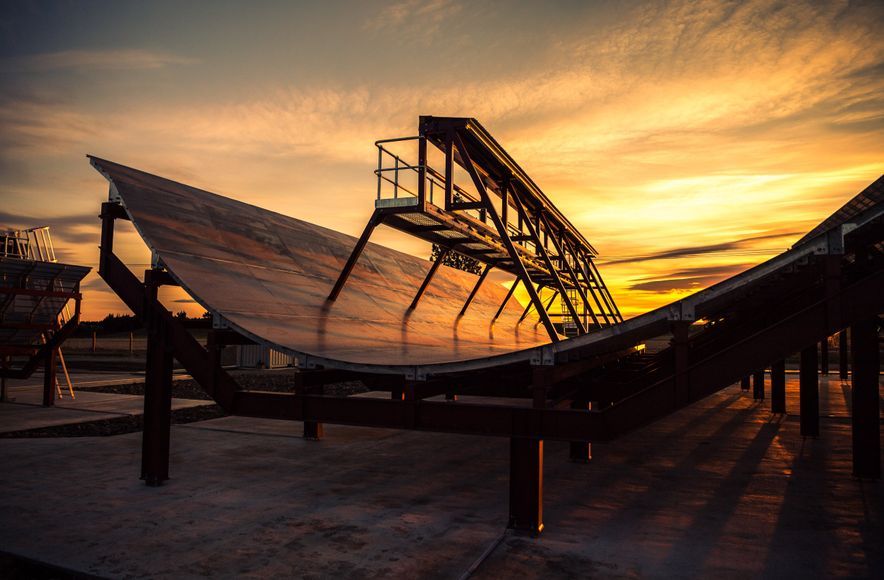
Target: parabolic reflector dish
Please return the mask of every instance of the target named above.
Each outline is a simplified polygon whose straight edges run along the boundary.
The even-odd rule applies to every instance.
[[[199,304],[248,337],[289,352],[313,358],[319,364],[325,361],[377,367],[393,367],[459,362],[498,356],[549,343],[547,332],[531,316],[518,323],[522,308],[512,299],[494,324],[490,323],[507,292],[500,284],[483,284],[464,317],[459,312],[478,276],[442,265],[415,310],[407,308],[430,267],[431,262],[369,242],[340,297],[332,303],[325,300],[357,240],[349,235],[91,156],[92,165],[111,182],[111,196],[119,199],[139,234],[170,274]]]

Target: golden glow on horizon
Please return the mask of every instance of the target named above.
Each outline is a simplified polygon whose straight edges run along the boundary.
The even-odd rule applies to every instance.
[[[703,288],[777,254],[884,172],[884,132],[882,8],[834,2],[673,2],[663,4],[576,6],[558,12],[541,6],[500,14],[496,7],[448,1],[417,14],[401,2],[350,6],[348,21],[332,6],[317,7],[305,21],[294,5],[256,16],[254,37],[233,16],[219,17],[217,36],[202,33],[202,22],[183,19],[162,41],[143,36],[141,20],[122,7],[100,24],[78,13],[54,23],[59,29],[76,20],[85,36],[6,51],[0,55],[0,70],[15,90],[0,91],[0,226],[50,224],[62,260],[96,266],[98,238],[97,205],[106,197],[107,183],[85,162],[87,152],[357,236],[373,209],[375,139],[414,134],[419,114],[476,116],[600,252],[599,269],[626,318]],[[93,272],[85,284],[84,318],[127,311]],[[149,263],[149,253],[133,231],[118,234],[116,249],[137,271]],[[425,257],[429,247],[383,228],[373,240]],[[120,30],[119,46],[101,48],[93,41],[109,29]],[[202,309],[176,294],[168,306],[197,316]],[[298,34],[264,34],[280,22],[301,22]],[[528,23],[536,38],[528,50],[507,27],[523,30]],[[426,26],[421,36],[400,32],[415,29],[419,17]],[[338,39],[322,51],[316,48],[326,37]],[[146,10],[176,10],[160,1]],[[53,29],[41,20],[34,30]]]

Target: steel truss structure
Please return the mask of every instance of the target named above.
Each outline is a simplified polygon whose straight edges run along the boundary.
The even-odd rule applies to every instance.
[[[582,336],[486,359],[423,365],[418,373],[413,366],[354,365],[325,358],[323,364],[297,371],[295,393],[244,390],[219,364],[221,345],[263,340],[280,348],[279,344],[230,327],[213,330],[206,345],[198,343],[157,298],[157,287],[170,283],[187,287],[194,282],[172,251],[155,251],[156,266],[136,277],[113,252],[114,224],[117,219],[133,220],[146,240],[155,242],[156,224],[171,225],[168,231],[187,231],[188,222],[177,220],[175,207],[153,214],[138,199],[153,199],[181,185],[148,179],[134,170],[93,158],[92,162],[111,182],[111,201],[103,204],[99,274],[148,329],[142,476],[148,485],[158,485],[168,478],[172,360],[176,359],[220,406],[230,414],[304,422],[304,437],[319,438],[326,423],[506,437],[510,439],[509,527],[536,535],[542,530],[543,441],[569,440],[574,461],[588,461],[590,443],[612,440],[766,368],[772,369],[775,411],[785,412],[783,359],[793,353],[801,353],[801,405],[802,435],[818,434],[817,345],[827,337],[851,328],[853,361],[854,474],[863,477],[880,477],[880,426],[878,404],[878,316],[884,306],[884,208],[884,177],[864,192],[876,201],[828,224],[825,230],[773,259],[696,294],[630,320]],[[373,389],[389,391],[389,399],[323,395],[323,386],[346,379],[360,379]],[[670,334],[670,346],[652,355],[642,352],[643,340]],[[218,311],[215,317],[234,320],[234,313]],[[205,197],[220,205],[224,197]]]
[[[59,359],[67,377],[60,345],[76,330],[79,323],[81,301],[80,282],[90,270],[86,267],[57,263],[47,226],[0,234],[0,311],[0,378],[2,385],[0,400],[5,400],[5,378],[21,379],[29,377],[44,362],[44,382],[43,405],[53,405],[57,388],[56,369]],[[68,387],[73,397],[73,390],[68,376]],[[73,301],[73,313],[67,306]]]
[[[523,320],[531,309],[537,312],[552,341],[561,339],[552,321],[551,305],[558,299],[563,309],[562,332],[568,334],[572,327],[577,335],[623,322],[623,318],[594,263],[597,251],[555,206],[536,184],[476,119],[421,116],[418,136],[378,141],[378,194],[375,210],[327,298],[332,302],[338,298],[374,229],[384,224],[444,248],[436,263],[441,263],[447,252],[456,252],[484,264],[484,270],[460,311],[463,315],[491,269],[497,268],[516,276],[501,310],[521,283],[532,300],[522,315]],[[418,147],[417,165],[410,164],[388,150],[387,144],[416,140]],[[436,147],[444,156],[444,169],[440,172],[428,163],[428,144]],[[455,164],[467,171],[476,193],[472,193],[455,182]],[[435,267],[429,270],[410,306],[414,310],[436,271]],[[404,173],[416,173],[416,192],[408,189],[400,175]],[[392,197],[382,197],[384,181],[392,185]],[[545,288],[553,295],[545,301],[540,296]]]

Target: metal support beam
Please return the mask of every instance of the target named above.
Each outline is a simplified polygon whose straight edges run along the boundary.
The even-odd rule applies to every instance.
[[[582,441],[573,441],[569,443],[569,461],[577,463],[589,463],[591,459],[591,443]],[[576,410],[587,410],[591,409],[591,403],[576,399],[571,403],[570,408]]]
[[[514,437],[510,439],[510,475],[509,498],[509,515],[508,528],[537,537],[543,530],[542,514],[543,476],[543,440]]]
[[[514,191],[511,197],[516,208],[520,216],[522,216],[529,235],[532,237],[536,250],[540,255],[550,273],[556,289],[558,290],[562,300],[572,317],[580,335],[585,334],[586,330],[574,305],[571,301],[557,270],[540,238],[540,232],[536,229],[529,216],[518,195]],[[541,216],[537,214],[537,223],[540,223]],[[588,306],[585,300],[585,295],[583,295],[585,305]]]
[[[829,373],[829,359],[828,340],[827,338],[820,341],[820,374],[826,377]]]
[[[818,373],[818,358],[817,343],[800,351],[800,431],[802,436],[810,436],[815,437],[819,435],[819,396]]]
[[[43,406],[48,407],[53,406],[55,401],[55,391],[57,376],[57,361],[58,347],[47,349],[45,354],[43,395],[42,402]]]
[[[617,321],[609,318],[609,309],[604,306],[600,300],[595,288],[593,277],[587,268],[585,261],[575,250],[571,243],[565,237],[564,242],[562,247],[568,249],[575,260],[575,266],[583,275],[586,287],[606,325],[610,326]],[[587,307],[596,325],[601,326],[591,307]],[[599,289],[601,294],[601,287]]]
[[[753,373],[753,398],[756,400],[764,400],[765,398],[764,373],[764,369],[762,369]]]
[[[156,286],[148,283],[145,287],[148,307],[146,315],[148,332],[146,363],[143,426],[142,455],[142,478],[148,486],[158,486],[169,477],[169,458],[171,415],[171,395],[173,364],[172,346],[169,342],[168,331],[165,319],[156,307]]]
[[[114,231],[114,225],[115,219],[126,217],[125,211],[119,203],[111,202],[104,202],[101,206],[101,212],[99,216],[102,220],[100,240],[99,274],[104,275],[107,271],[106,257],[110,255],[113,251]]]
[[[454,177],[454,144],[452,132],[447,131],[445,141],[445,148],[444,152],[445,156],[445,182],[444,207],[446,211],[450,211],[454,201],[453,197]]]
[[[369,220],[362,234],[356,244],[329,295],[327,301],[335,301],[339,295],[343,287],[347,281],[354,267],[365,247],[373,231],[380,222],[379,214],[376,210]]]
[[[839,341],[839,375],[842,380],[848,380],[849,359],[849,355],[848,332],[846,328],[838,333]]]
[[[609,306],[609,310],[614,317],[615,321],[622,322],[623,318],[619,308],[614,301],[607,287],[603,282],[600,273],[591,257],[586,254],[583,259],[585,265],[592,278],[595,283],[604,302]]]
[[[418,202],[420,206],[424,205],[426,201],[427,154],[427,142],[425,137],[421,136],[418,140],[418,166]]]
[[[518,322],[521,323],[528,315],[534,306],[533,302],[529,302],[525,309],[520,317]],[[553,289],[553,293],[551,297],[547,302],[545,306],[545,310],[548,311],[554,301],[558,296],[558,291]],[[536,323],[539,324],[540,320]]]
[[[514,293],[518,285],[519,285],[520,279],[517,278],[511,286],[508,291],[504,299],[493,318],[492,317],[492,322],[496,321],[499,317],[503,311],[506,305]]]
[[[851,329],[853,367],[852,382],[852,432],[853,476],[864,478],[879,479],[881,474],[880,417],[880,405],[879,380],[880,362],[878,328],[878,318],[874,317],[854,324]]]
[[[475,285],[469,295],[462,308],[460,312],[460,316],[463,316],[486,278],[492,267],[489,263],[484,269],[480,275]]]
[[[409,310],[414,310],[418,304],[426,289],[440,266],[441,266],[444,259],[449,253],[449,249],[443,249],[432,264],[425,277],[414,298],[409,307]]]
[[[690,398],[690,388],[687,371],[690,363],[689,348],[689,331],[691,323],[687,321],[676,321],[671,323],[672,341],[672,345],[674,356],[675,379],[674,383],[675,387],[674,399],[679,406],[686,404]]]
[[[741,378],[741,391],[746,391],[747,393],[750,389],[750,386],[751,380],[749,376],[745,376]]]
[[[561,261],[569,275],[584,305],[584,310],[589,313],[596,327],[601,327],[600,323],[593,310],[585,290],[584,286],[579,279],[577,273],[571,265],[567,258],[566,247],[562,244],[560,244],[556,236],[552,234],[551,238],[555,249],[559,256]],[[552,227],[542,212],[539,212],[538,215],[547,232],[551,231]],[[581,321],[579,326],[586,332],[587,328]],[[572,249],[570,250],[576,264],[577,258]],[[585,280],[587,286],[589,286],[588,280]],[[549,268],[553,269],[551,263]]]
[[[309,419],[311,415],[308,398],[301,398],[303,422],[303,438],[307,440],[316,441],[321,440],[324,434],[323,423]],[[309,381],[307,377],[311,372],[297,372],[294,376],[294,386],[295,394],[299,395],[314,394],[322,394],[323,388],[323,384],[315,385],[308,385]],[[321,373],[323,371],[316,371]]]
[[[785,372],[785,360],[781,359],[772,363],[770,368],[771,386],[771,412],[783,414],[786,413],[786,407]]]
[[[542,302],[520,257],[509,236],[506,225],[502,223],[490,199],[483,182],[472,162],[466,147],[456,132],[453,136],[464,165],[473,181],[474,185],[488,208],[488,212],[506,248],[520,279],[524,281],[531,300],[534,304],[552,342],[558,342],[559,338],[550,318],[543,308]],[[453,175],[446,176],[451,179]]]

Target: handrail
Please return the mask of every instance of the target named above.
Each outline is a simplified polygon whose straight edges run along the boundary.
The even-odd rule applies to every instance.
[[[4,257],[12,257],[26,260],[52,262],[57,262],[48,226],[40,226],[21,230],[11,230],[0,234],[1,243],[0,254]]]
[[[382,199],[382,180],[394,186],[393,191],[393,198],[397,199],[400,189],[414,197],[418,197],[418,194],[399,183],[398,175],[401,170],[410,170],[420,175],[421,171],[425,171],[428,175],[427,179],[429,186],[429,201],[433,204],[433,193],[436,188],[444,188],[445,177],[441,172],[429,165],[411,164],[404,162],[403,158],[383,146],[383,144],[424,139],[420,136],[405,137],[385,139],[376,141],[375,145],[378,149],[378,167],[373,172],[378,178],[377,199]],[[453,182],[452,189],[469,202],[479,202],[478,198],[467,191],[457,184]],[[383,167],[384,153],[395,161],[393,167]],[[393,172],[397,178],[391,179],[381,174]]]

